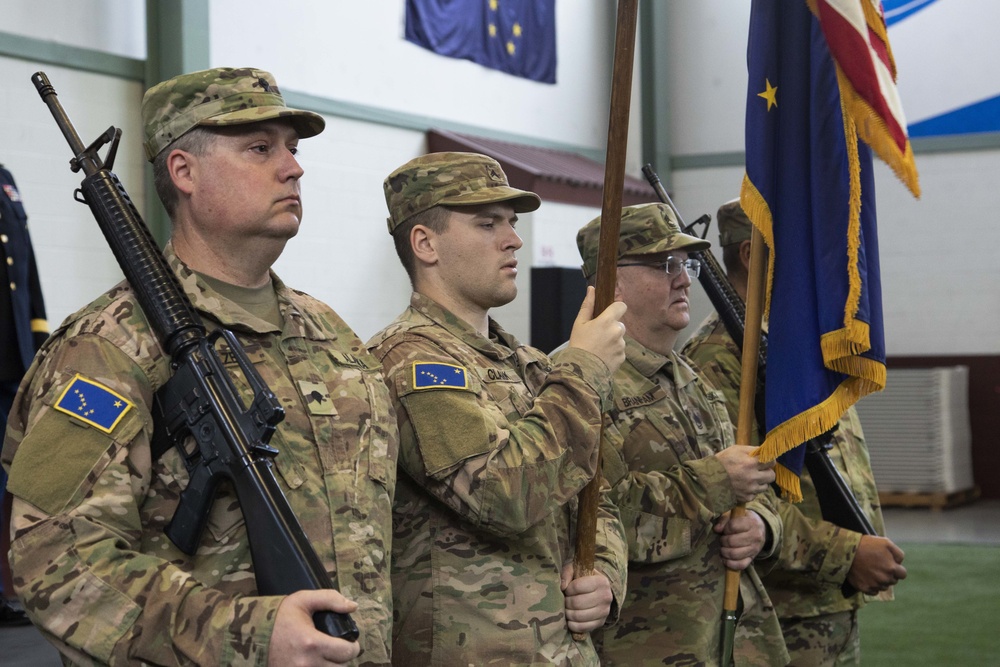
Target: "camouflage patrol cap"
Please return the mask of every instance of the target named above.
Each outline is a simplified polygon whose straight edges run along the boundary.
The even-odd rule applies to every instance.
[[[181,75],[155,85],[145,93],[142,103],[142,116],[144,128],[144,147],[147,158],[151,163],[156,155],[177,138],[197,126],[226,126],[252,123],[280,117],[289,117],[301,139],[321,133],[325,126],[323,117],[314,113],[287,107],[272,75],[268,72],[252,68],[216,68]]]
[[[718,209],[717,216],[720,246],[725,246],[751,239],[752,224],[740,205],[738,198],[724,204]]]
[[[710,243],[697,237],[682,233],[672,210],[668,205],[660,203],[651,203],[625,207],[622,211],[617,258],[658,253],[673,250],[684,249],[690,251],[704,250],[710,248]],[[598,260],[601,217],[599,216],[579,230],[577,237],[577,245],[582,259],[584,276],[588,279],[596,273]]]
[[[542,200],[534,193],[510,187],[506,176],[498,162],[492,158],[477,153],[441,152],[428,154],[411,160],[394,171],[386,178],[383,184],[389,215],[387,221],[390,234],[400,225],[415,215],[438,205],[465,206],[508,201],[517,213],[535,211],[540,205]]]

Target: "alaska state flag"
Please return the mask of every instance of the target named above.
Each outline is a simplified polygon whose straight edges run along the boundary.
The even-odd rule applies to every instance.
[[[746,126],[746,173],[741,192],[741,205],[770,248],[767,284],[768,346],[766,393],[766,434],[759,455],[762,460],[778,459],[778,484],[792,498],[800,497],[799,478],[805,452],[799,444],[832,428],[849,407],[866,394],[883,389],[886,379],[872,153],[862,139],[877,138],[883,150],[894,137],[885,123],[877,125],[888,106],[865,102],[848,79],[849,70],[866,72],[862,61],[840,68],[814,9],[822,0],[753,0],[750,21]],[[917,182],[906,136],[898,155],[909,158],[913,185]],[[873,86],[858,85],[864,95],[878,97],[878,80]],[[834,0],[833,4],[853,4],[859,9],[871,0]],[[864,38],[872,38],[868,27],[847,24]],[[856,118],[868,113],[867,127],[860,134]],[[846,55],[861,60],[868,56],[858,52]],[[879,47],[866,52],[880,59]]]
[[[517,76],[545,83],[556,83],[556,67],[555,0],[406,0],[405,35],[407,40],[441,55],[467,60]]]

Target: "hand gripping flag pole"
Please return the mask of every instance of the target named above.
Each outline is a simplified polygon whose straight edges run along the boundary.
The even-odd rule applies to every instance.
[[[767,258],[767,248],[759,231],[753,227],[751,239],[751,249],[748,282],[741,374],[742,381],[740,387],[736,440],[736,445],[749,445],[753,426],[756,383],[752,380],[757,376],[758,350],[760,344],[765,286],[765,269]],[[720,664],[726,666],[731,664],[733,652],[741,571],[727,570],[725,580],[722,638],[722,659]],[[731,511],[730,520],[746,515],[746,503],[738,503]]]
[[[599,314],[613,302],[616,279],[617,250],[620,228],[631,92],[638,0],[619,0],[610,102],[610,110],[596,282],[594,314]],[[599,451],[596,475],[579,494],[576,546],[574,557],[574,578],[593,575],[595,561],[597,512],[602,479],[600,453]],[[574,638],[579,641],[585,639],[586,634],[574,633]]]

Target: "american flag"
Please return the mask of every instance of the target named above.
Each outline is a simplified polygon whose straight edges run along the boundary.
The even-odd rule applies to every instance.
[[[887,163],[916,197],[920,194],[917,172],[907,132],[907,126],[896,85],[896,68],[889,43],[884,13],[880,0],[808,0],[807,4],[816,15],[837,69],[842,98],[845,108],[855,121],[859,137],[868,144],[881,159]]]

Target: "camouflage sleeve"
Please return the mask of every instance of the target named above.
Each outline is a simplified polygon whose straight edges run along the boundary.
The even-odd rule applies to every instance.
[[[783,526],[784,535],[776,566],[782,570],[808,575],[818,582],[839,586],[845,581],[857,551],[862,535],[842,528],[818,518],[807,516],[798,505],[778,499],[777,506]]]
[[[626,594],[628,549],[624,528],[621,522],[620,513],[611,496],[611,489],[606,480],[602,480],[602,486],[597,521],[595,560],[595,568],[608,578],[615,599],[611,612],[605,622],[605,628],[616,623]]]
[[[684,461],[661,471],[630,470],[624,459],[619,430],[605,428],[603,472],[612,488],[612,497],[619,508],[627,540],[629,561],[648,563],[664,562],[685,557],[699,544],[712,538],[712,527],[717,517],[732,508],[736,501],[725,468],[715,457]]]
[[[766,492],[760,494],[752,501],[747,504],[747,509],[756,513],[764,522],[769,538],[769,544],[755,557],[755,566],[762,575],[777,565],[780,552],[784,541],[785,527],[779,512],[779,504],[783,501],[779,500],[773,489],[769,488]]]
[[[867,444],[856,408],[852,405],[838,421],[838,427],[834,433],[833,442],[834,448],[828,452],[834,464],[845,478],[861,508],[869,518],[878,535],[885,536],[885,526]]]
[[[418,389],[412,380],[414,363],[441,363],[465,368],[471,361],[456,358],[429,339],[413,336],[394,345],[383,357],[387,380],[396,405],[401,440],[399,464],[412,479],[467,521],[488,532],[502,536],[519,534],[574,498],[596,471],[602,405],[610,397],[610,376],[604,364],[593,354],[572,350],[558,358],[536,396],[529,402],[511,393],[502,405],[470,371],[468,386]]]
[[[93,335],[81,335],[51,350],[14,408],[12,438],[18,440],[10,470],[11,492],[16,496],[13,513],[11,562],[16,588],[31,618],[69,659],[82,663],[133,664],[139,661],[155,664],[250,665],[266,663],[268,644],[280,597],[243,597],[205,586],[186,569],[155,553],[178,554],[159,531],[144,531],[145,523],[165,520],[148,514],[146,504],[155,475],[149,449],[151,386],[143,371],[115,346]],[[110,429],[90,427],[60,411],[61,397],[77,373],[92,379],[121,397],[130,407]],[[200,551],[197,560],[219,556]]]
[[[820,519],[818,506],[804,513],[805,506],[798,506],[771,495],[766,503],[772,519],[762,517],[773,530],[776,526],[781,532],[781,540],[771,555],[759,554],[758,570],[763,572],[773,568],[810,575],[818,580],[839,586],[845,579],[855,555],[860,538],[859,534],[852,533]],[[697,362],[700,369],[714,385],[725,393],[729,411],[735,423],[738,410],[740,377],[742,371],[738,356],[725,345],[702,341],[685,348],[685,353]],[[815,504],[815,493],[807,477],[802,478],[805,503]],[[755,446],[761,444],[755,421],[750,444]],[[726,345],[732,345],[731,339],[725,335]],[[749,504],[750,508],[757,510],[760,504]]]

